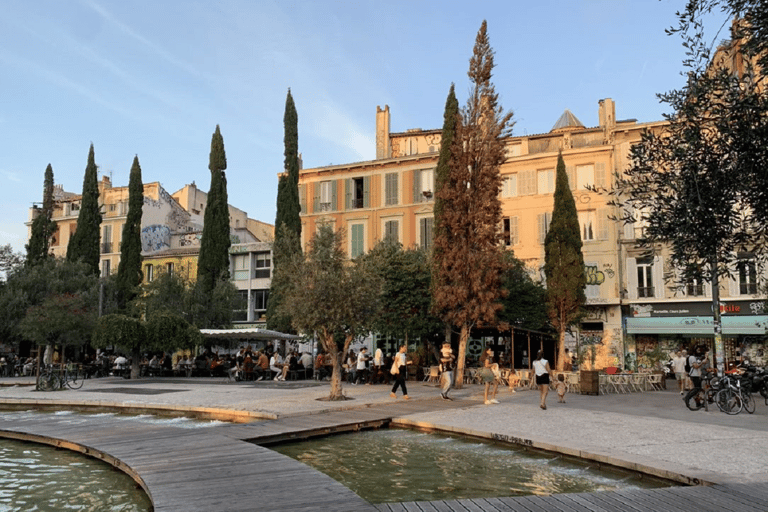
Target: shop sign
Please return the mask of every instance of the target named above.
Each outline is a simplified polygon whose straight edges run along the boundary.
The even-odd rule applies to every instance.
[[[712,316],[712,306],[711,302],[674,302],[672,303],[634,304],[630,304],[630,316],[635,318],[652,317]],[[720,306],[722,316],[738,316],[761,315],[765,314],[765,302],[761,300],[753,300],[749,301],[721,301]]]

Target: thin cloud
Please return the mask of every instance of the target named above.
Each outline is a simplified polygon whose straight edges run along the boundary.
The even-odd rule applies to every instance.
[[[342,146],[358,156],[357,160],[368,160],[373,158],[372,150],[375,146],[375,139],[352,118],[334,105],[326,102],[320,105],[316,115],[316,136],[333,144]]]
[[[177,58],[167,51],[135,31],[130,27],[120,21],[102,6],[96,2],[91,0],[83,0],[83,4],[89,7],[122,32],[144,46],[152,52],[167,62],[188,73],[195,76],[200,76],[200,73],[193,67]]]
[[[20,183],[23,182],[22,178],[15,172],[2,170],[0,172],[7,180]]]

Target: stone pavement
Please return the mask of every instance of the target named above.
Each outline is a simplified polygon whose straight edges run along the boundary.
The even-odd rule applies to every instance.
[[[401,423],[498,438],[576,455],[586,452],[600,460],[657,469],[712,483],[733,483],[768,482],[768,408],[759,398],[755,414],[726,415],[716,410],[691,412],[685,407],[679,394],[671,390],[606,396],[567,395],[565,404],[558,404],[556,394],[550,393],[546,412],[538,407],[538,391],[529,390],[512,393],[507,388],[500,388],[498,405],[479,405],[475,402],[447,411],[417,413],[396,419]],[[317,414],[333,410],[362,408],[394,402],[386,385],[344,385],[345,394],[353,400],[334,402],[317,400],[329,394],[329,383],[309,381],[286,382],[228,383],[222,379],[195,378],[191,379],[161,378],[133,380],[112,377],[87,380],[81,389],[52,392],[35,392],[32,379],[18,378],[0,379],[0,406],[10,403],[85,404],[108,406],[154,407],[230,413],[234,415],[272,418],[306,414]],[[432,385],[408,381],[411,401],[439,400],[439,390]],[[464,389],[451,391],[455,400],[482,398],[482,386],[466,385]]]

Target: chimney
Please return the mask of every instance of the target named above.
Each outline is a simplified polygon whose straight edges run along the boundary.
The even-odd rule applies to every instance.
[[[606,98],[599,101],[599,126],[604,129],[610,129],[614,128],[616,124],[615,109],[615,104],[612,99]]]
[[[390,114],[388,105],[385,105],[383,110],[377,105],[376,120],[376,159],[386,159],[391,157],[390,132]]]

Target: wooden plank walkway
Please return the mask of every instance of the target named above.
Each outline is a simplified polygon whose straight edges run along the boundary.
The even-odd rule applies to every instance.
[[[520,511],[525,512],[644,512],[648,511],[735,512],[768,512],[768,484],[724,485],[590,493],[378,504],[371,505],[331,478],[299,462],[260,446],[290,439],[299,439],[331,433],[385,425],[395,418],[419,412],[475,405],[480,403],[435,401],[399,402],[381,406],[284,417],[277,420],[191,429],[121,421],[109,416],[40,415],[33,420],[16,418],[12,415],[0,415],[0,437],[28,439],[87,452],[120,466],[140,482],[153,501],[155,511],[270,510],[300,510],[410,512]]]

